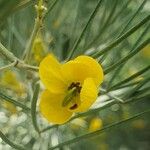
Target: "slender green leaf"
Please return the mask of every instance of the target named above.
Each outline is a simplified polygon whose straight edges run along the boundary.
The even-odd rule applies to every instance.
[[[98,34],[94,39],[87,47],[89,47],[89,45],[93,45],[94,44],[102,37],[104,32],[110,24],[108,23],[112,20],[111,19],[113,16],[116,10],[118,0],[114,0],[116,1],[114,2],[111,10],[104,24],[101,28]]]
[[[124,13],[124,9],[125,11],[131,2],[131,0],[129,0],[125,2],[125,3],[119,10],[116,14],[111,20],[110,24],[113,24],[119,16],[121,16],[122,13]]]
[[[35,129],[39,134],[40,130],[38,126],[37,119],[36,105],[37,103],[39,92],[39,88],[40,90],[39,84],[35,84],[35,90],[34,91],[32,100],[31,105],[31,112],[32,122]]]
[[[118,37],[122,35],[126,30],[131,23],[138,14],[143,8],[147,1],[148,0],[143,0],[143,1],[139,7],[132,16],[131,18],[124,27],[120,33]]]
[[[11,141],[0,131],[0,136],[2,140],[13,148],[15,148],[17,150],[25,150],[27,149],[23,147],[15,143],[14,143]]]
[[[0,53],[4,56],[8,58],[11,62],[15,62],[14,61],[18,60],[18,58],[14,56],[14,54],[7,50],[2,44],[1,42],[0,44]]]
[[[141,82],[135,87],[127,93],[126,94],[127,97],[132,97],[130,96],[134,95],[134,93],[135,93],[142,87],[146,84],[148,84],[150,81],[150,77],[148,78],[147,78]]]
[[[16,61],[12,63],[11,63],[0,68],[0,71],[3,71],[14,66],[15,66],[16,62]]]
[[[11,12],[12,13],[22,9],[28,6],[30,6],[30,5],[35,3],[35,0],[21,0],[20,3],[19,3],[15,6]]]
[[[66,145],[68,145],[82,140],[94,137],[95,136],[97,136],[106,131],[115,127],[117,127],[123,124],[133,120],[134,119],[135,119],[144,115],[150,112],[150,109],[147,110],[139,113],[138,113],[135,115],[129,118],[116,122],[106,126],[103,128],[99,130],[86,134],[80,136],[75,138],[59,144],[53,147],[49,148],[49,150],[51,150],[62,147]]]
[[[131,81],[144,73],[150,70],[150,65],[148,66],[136,73],[131,76],[116,84],[108,89],[108,91],[116,88],[116,87],[120,87],[118,86],[128,83],[130,81]]]
[[[50,7],[48,9],[43,18],[44,19],[45,19],[55,6],[59,0],[54,0]]]
[[[124,63],[125,62],[126,62],[135,55],[141,50],[148,44],[149,44],[150,40],[150,38],[149,38],[146,40],[133,51],[128,54],[128,55],[121,59],[117,62],[104,70],[104,73],[107,74],[108,73],[114,69],[118,66]]]
[[[142,81],[135,81],[128,84],[122,85],[121,85],[118,87],[119,86],[115,87],[115,91],[116,90],[124,88],[128,88],[132,86],[136,85]],[[108,91],[109,91],[109,90],[108,89]]]
[[[119,66],[118,67],[115,71],[110,80],[108,84],[107,85],[108,89],[110,86],[110,84],[111,86],[113,82],[118,75],[121,71],[123,68],[125,64],[125,63]],[[145,36],[149,29],[150,25],[149,23],[148,25],[139,37],[133,46],[134,47],[130,50],[133,51],[142,40],[143,37]],[[107,52],[106,55],[107,57]]]
[[[73,55],[75,52],[75,51],[77,48],[82,38],[83,37],[88,26],[91,22],[97,13],[99,9],[99,8],[101,5],[102,0],[99,0],[97,4],[97,5],[94,10],[90,16],[88,21],[87,22],[81,33],[79,37],[75,43],[72,49],[71,50],[71,51],[67,59],[67,60],[71,59]]]
[[[116,46],[120,43],[125,39],[136,31],[147,22],[150,20],[150,15],[149,15],[146,17],[140,22],[125,33],[120,37],[118,38],[113,42],[112,42],[109,44],[104,48],[100,50],[96,51],[97,52],[91,55],[95,58],[98,57],[107,52],[111,50],[112,50],[112,48]]]
[[[27,111],[30,111],[30,108],[19,102],[20,101],[15,100],[12,98],[8,96],[7,96],[0,92],[0,98],[2,98],[2,99],[15,105],[16,106],[17,106]]]

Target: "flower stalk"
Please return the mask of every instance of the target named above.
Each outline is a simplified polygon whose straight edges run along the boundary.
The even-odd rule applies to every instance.
[[[36,13],[37,11],[37,16],[35,20],[34,27],[31,35],[26,47],[24,51],[24,56],[23,54],[24,61],[28,63],[29,58],[30,60],[31,49],[35,38],[40,30],[42,26],[43,22],[44,13],[47,9],[43,4],[43,0],[39,0],[38,3],[38,5],[35,5]]]
[[[0,52],[3,56],[7,58],[8,61],[12,62],[11,66],[12,66],[16,67],[30,70],[34,71],[38,71],[38,67],[29,65],[24,63],[24,61],[23,61],[16,57],[16,56],[3,46],[1,42],[0,43]],[[7,66],[7,67],[11,67],[9,66],[11,65]]]

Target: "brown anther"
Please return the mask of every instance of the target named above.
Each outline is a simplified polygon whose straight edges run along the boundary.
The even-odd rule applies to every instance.
[[[80,93],[82,87],[80,86],[80,82],[75,82],[77,83],[73,82],[72,82],[70,86],[69,85],[68,90],[72,89],[72,88],[76,87],[78,93]]]
[[[75,104],[74,105],[69,108],[69,109],[73,110],[77,108],[78,106],[79,105]]]

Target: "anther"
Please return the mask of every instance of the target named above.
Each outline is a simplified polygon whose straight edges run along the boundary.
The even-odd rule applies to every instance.
[[[69,108],[72,110],[73,110],[77,108],[78,106],[79,105],[75,104]]]

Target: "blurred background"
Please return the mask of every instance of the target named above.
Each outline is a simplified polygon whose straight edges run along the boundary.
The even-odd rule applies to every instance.
[[[100,1],[96,0],[45,0],[44,5],[47,9],[40,31],[35,38],[31,48],[31,56],[27,59],[30,65],[38,66],[40,62],[48,53],[52,53],[61,61],[65,61],[68,57],[76,42],[81,37],[80,41],[73,52],[73,58],[81,54],[93,56],[102,64],[105,74],[105,80],[102,85],[100,91],[100,95],[95,103],[90,110],[86,113],[76,115],[72,120],[65,124],[60,126],[50,124],[42,117],[38,111],[38,103],[37,106],[37,123],[42,132],[40,136],[35,130],[32,121],[30,113],[31,102],[35,83],[39,80],[38,73],[23,69],[19,69],[14,67],[3,69],[0,68],[0,126],[1,131],[9,140],[30,150],[45,150],[65,141],[79,137],[77,142],[73,141],[68,145],[61,146],[57,149],[64,150],[146,150],[150,150],[150,120],[148,112],[142,116],[131,121],[103,131],[103,133],[97,132],[94,137],[91,133],[98,131],[113,123],[129,118],[137,114],[145,111],[149,109],[150,91],[150,24],[150,9],[150,0],[102,0],[94,16],[91,15]],[[11,52],[17,57],[22,60],[24,55],[26,46],[33,30],[35,20],[36,16],[35,5],[38,2],[34,0],[0,0],[0,42]],[[7,142],[0,139],[0,150],[12,150],[13,148]],[[2,67],[9,64],[9,60],[0,53],[0,67]],[[122,36],[124,38],[114,46],[108,46]],[[80,138],[80,136],[90,134],[89,138]],[[108,50],[103,53],[98,53],[107,47]],[[130,33],[130,36],[124,36],[126,33]],[[128,32],[136,28],[135,32]],[[20,102],[17,105],[14,101]],[[43,88],[41,84],[41,92]],[[20,103],[24,105],[20,107]],[[82,30],[86,28],[85,32]]]

